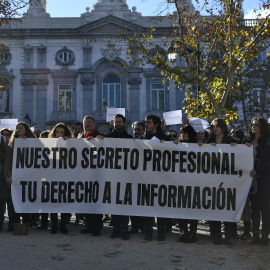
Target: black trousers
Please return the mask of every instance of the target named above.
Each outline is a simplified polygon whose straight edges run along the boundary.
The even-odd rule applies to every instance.
[[[103,220],[103,214],[85,214],[85,220],[87,224],[87,228],[91,229],[91,231],[96,233],[100,233],[103,227],[103,223],[102,218]]]

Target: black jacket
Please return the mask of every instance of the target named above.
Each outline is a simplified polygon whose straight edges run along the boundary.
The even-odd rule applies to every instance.
[[[129,134],[128,134],[126,130],[122,131],[113,130],[112,132],[107,135],[106,136],[106,137],[111,138],[133,138],[133,136]]]
[[[158,132],[154,134],[144,133],[144,135],[140,136],[139,139],[151,140],[154,136],[158,138],[159,140],[170,141],[171,141],[169,137],[163,132],[164,131],[160,129],[157,131]]]

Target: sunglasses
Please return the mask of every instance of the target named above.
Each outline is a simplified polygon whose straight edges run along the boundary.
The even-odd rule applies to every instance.
[[[169,135],[169,137],[178,137],[175,135]]]
[[[0,135],[10,137],[12,135],[8,134],[2,134]]]

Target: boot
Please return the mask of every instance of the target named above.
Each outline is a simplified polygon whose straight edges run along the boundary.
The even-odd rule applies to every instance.
[[[189,234],[188,230],[184,230],[183,234],[182,235],[178,240],[178,242],[184,242],[187,238],[188,240]]]
[[[230,233],[225,233],[225,237],[224,244],[227,245],[232,245],[232,241],[231,240],[232,238]]]
[[[253,231],[253,235],[252,239],[250,243],[252,245],[256,245],[260,244],[260,240],[259,231]]]
[[[22,226],[21,235],[28,235],[28,223],[22,223]]]
[[[265,246],[268,245],[269,241],[268,234],[269,236],[269,231],[262,231],[262,241],[261,241],[263,246],[264,244]]]
[[[197,242],[196,231],[191,231],[189,234],[188,238],[187,238],[182,242],[187,243],[193,243]]]
[[[212,242],[216,245],[220,245],[222,242],[222,233],[220,232],[216,233],[214,235],[214,242]]]
[[[20,235],[20,223],[15,223],[14,226],[14,235]]]

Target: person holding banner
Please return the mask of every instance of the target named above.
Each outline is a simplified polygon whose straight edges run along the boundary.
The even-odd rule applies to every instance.
[[[231,144],[229,145],[234,146],[237,144],[237,140],[230,136],[229,133],[225,120],[220,118],[216,118],[212,121],[211,126],[212,132],[209,138],[206,142],[207,143],[211,144],[212,146],[216,146],[216,144]],[[220,245],[222,242],[221,221],[210,221],[209,223],[210,227],[210,231],[214,240],[214,244]],[[231,239],[232,237],[232,222],[224,222],[225,230],[225,239],[224,244],[228,245],[232,245]]]
[[[182,236],[178,239],[178,242],[189,243],[193,243],[197,242],[197,232],[198,220],[179,219],[178,221],[179,225],[179,229],[183,232]],[[195,143],[197,143],[197,134],[193,127],[191,125],[187,125],[180,128],[180,142]],[[188,228],[188,223],[189,225],[189,231]]]
[[[161,121],[159,117],[155,115],[147,115],[145,118],[145,134],[138,139],[141,139],[150,140],[154,137],[155,137],[162,141],[170,141],[170,137],[166,136],[161,126]],[[158,234],[157,241],[165,241],[165,229],[168,225],[171,229],[172,219],[168,218],[161,218],[157,217],[157,226]],[[152,241],[153,239],[153,224],[152,217],[143,217],[145,229],[145,240],[148,241]]]
[[[12,134],[11,137],[7,151],[6,158],[4,166],[4,174],[8,185],[11,185],[12,179],[12,169],[13,155],[13,151],[16,137],[17,138],[24,138],[22,139],[31,138],[36,138],[27,123],[23,122],[19,122],[16,126],[16,128]],[[14,235],[27,235],[28,233],[28,225],[31,220],[31,214],[25,213],[16,213],[15,211],[14,216]],[[24,223],[20,224],[20,217],[22,217]]]
[[[86,226],[87,228],[80,230],[80,233],[86,234],[87,233],[92,233],[92,236],[99,236],[101,235],[101,231],[103,227],[103,223],[102,218],[103,218],[103,214],[84,214],[85,218]],[[83,125],[84,133],[78,135],[77,139],[81,138],[85,138],[89,140],[97,137],[98,136],[104,136],[103,134],[98,131],[96,125],[95,120],[93,116],[88,115],[84,117],[83,121]]]
[[[262,117],[256,117],[251,120],[251,125],[248,130],[247,135],[243,142],[254,147],[254,168],[251,172],[251,177],[255,178],[257,183],[257,193],[249,196],[251,204],[251,208],[252,230],[253,236],[250,244],[259,244],[260,242],[264,245],[268,245],[269,241],[268,237],[269,233],[270,221],[270,132],[268,124],[266,119]],[[260,227],[260,218],[262,215],[262,239],[260,239],[259,229]]]
[[[55,125],[51,131],[48,136],[48,138],[59,138],[66,139],[74,137],[71,131],[68,127],[68,126],[63,123],[59,123]],[[58,229],[58,220],[57,213],[50,213],[52,224],[51,232],[52,234],[56,234]],[[68,231],[66,227],[66,222],[68,215],[69,214],[63,213],[61,214],[60,231],[62,233],[68,233]]]
[[[124,240],[128,240],[129,238],[128,230],[129,216],[119,215],[112,215],[111,218],[112,218],[112,222],[113,230],[111,236],[111,238],[115,238],[120,236]],[[126,129],[125,128],[126,118],[122,115],[117,113],[114,117],[113,122],[114,126],[113,131],[106,136],[106,137],[113,138],[118,138],[129,139],[133,138],[133,136],[127,133]]]

